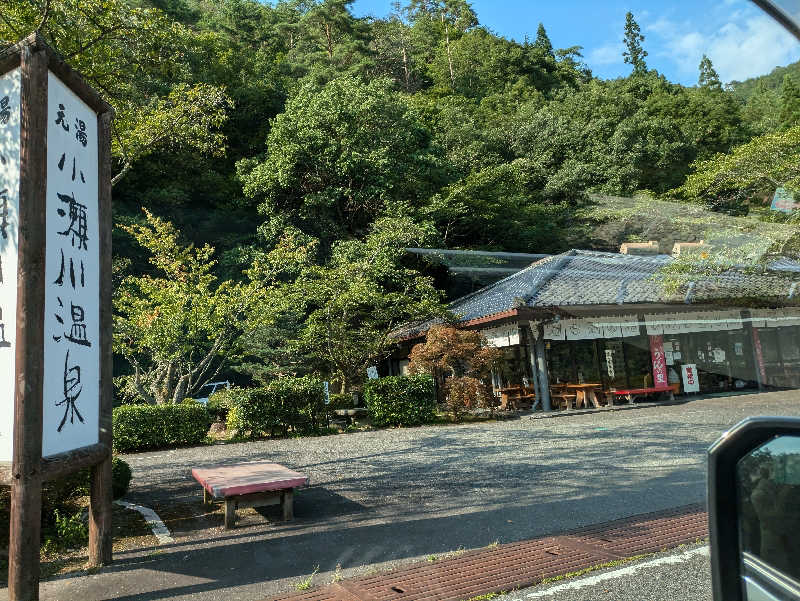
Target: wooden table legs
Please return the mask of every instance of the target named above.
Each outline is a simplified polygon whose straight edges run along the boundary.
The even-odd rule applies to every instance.
[[[259,507],[280,504],[282,511],[282,517],[284,521],[289,521],[293,519],[293,489],[284,489],[286,490],[273,491],[226,497],[224,500],[224,525],[225,529],[231,529],[235,527],[237,508]],[[210,503],[211,497],[204,488],[204,503]]]

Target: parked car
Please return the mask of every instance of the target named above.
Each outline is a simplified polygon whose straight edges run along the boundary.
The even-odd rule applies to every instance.
[[[213,382],[207,383],[199,390],[198,395],[195,399],[196,401],[204,404],[208,403],[210,395],[224,388],[226,389],[230,389],[231,383],[227,381]]]

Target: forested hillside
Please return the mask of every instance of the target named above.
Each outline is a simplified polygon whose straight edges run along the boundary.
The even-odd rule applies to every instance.
[[[241,373],[261,378],[315,368],[350,381],[388,348],[385,333],[403,320],[442,310],[436,270],[402,253],[403,246],[424,246],[550,253],[593,244],[590,194],[674,196],[734,215],[763,212],[767,181],[684,185],[694,166],[714,170],[713,158],[766,134],[786,131],[800,119],[800,83],[789,75],[776,86],[764,80],[747,92],[748,81],[725,89],[707,57],[698,66],[698,86],[688,88],[669,81],[647,66],[646,41],[630,13],[623,32],[630,76],[607,81],[595,78],[581,56],[580,39],[570,48],[553,48],[544,23],[521,44],[487,31],[466,0],[409,0],[384,19],[356,19],[347,0],[288,0],[269,5],[250,0],[26,0],[3,8],[0,38],[11,44],[36,29],[104,94],[117,110],[114,145],[115,168],[115,257],[118,292],[118,352],[131,366],[140,361],[142,381],[150,379],[174,357],[185,357],[190,338],[203,355],[235,357]],[[181,249],[186,240],[213,246],[205,261],[205,289],[174,289],[170,298],[143,284],[141,274],[178,285],[157,259],[147,264],[142,245],[155,257],[164,253],[195,274]],[[236,285],[248,289],[238,314],[222,310],[238,305],[225,295],[206,317],[186,325],[179,310],[156,336],[142,337],[162,304],[192,297],[194,311],[220,287],[229,295]],[[162,348],[171,335],[175,345]]]

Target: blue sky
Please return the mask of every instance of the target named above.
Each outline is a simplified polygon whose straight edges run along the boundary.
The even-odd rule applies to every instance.
[[[723,81],[740,80],[770,72],[775,66],[782,66],[800,59],[800,43],[764,14],[748,0],[681,0],[650,2],[634,0],[472,0],[472,4],[482,24],[500,35],[522,41],[526,34],[533,39],[539,22],[543,23],[555,47],[583,46],[585,60],[595,75],[605,78],[627,75],[631,68],[622,61],[622,42],[625,13],[631,11],[642,29],[648,64],[672,80],[689,86],[697,83],[697,68],[703,53],[708,54]],[[359,16],[385,16],[391,11],[391,0],[355,0],[353,12]]]

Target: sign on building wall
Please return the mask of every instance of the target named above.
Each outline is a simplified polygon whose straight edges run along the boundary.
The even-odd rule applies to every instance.
[[[13,428],[14,414],[17,283],[17,263],[20,167],[21,112],[20,108],[21,76],[20,69],[16,68],[0,78],[0,381],[3,385],[0,389],[0,461],[11,462],[13,452]]]
[[[488,345],[494,347],[506,347],[520,344],[519,325],[515,322],[498,327],[482,330],[480,333],[486,337]]]
[[[638,317],[634,316],[608,317],[604,316],[576,319],[567,319],[543,324],[543,334],[545,339],[552,340],[574,340],[614,338],[638,336],[640,332]]]
[[[683,392],[699,392],[699,378],[697,372],[696,364],[685,364],[682,366],[682,370]]]
[[[741,311],[698,312],[673,314],[666,314],[662,313],[645,315],[646,330],[648,335],[692,333],[697,332],[734,330],[743,328]]]
[[[764,310],[751,310],[751,318],[753,327],[766,328],[787,327],[800,325],[800,309],[792,308],[784,308],[786,309]]]
[[[98,443],[100,362],[99,347],[99,235],[97,114],[50,72],[48,79],[46,246],[45,342],[44,351],[45,376],[43,398],[43,457]]]

